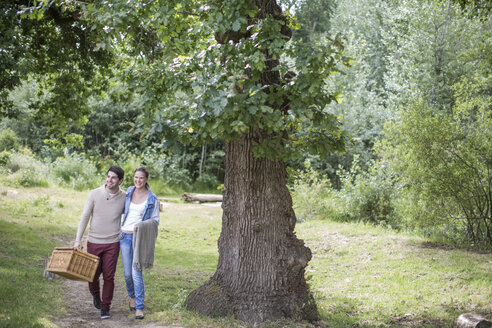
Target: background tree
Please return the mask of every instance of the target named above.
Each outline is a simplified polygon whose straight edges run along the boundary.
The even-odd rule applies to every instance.
[[[110,53],[97,47],[93,41],[95,36],[104,32],[100,30],[90,29],[80,15],[80,11],[69,10],[71,3],[61,2],[48,6],[48,1],[23,1],[7,0],[0,4],[1,25],[2,33],[0,37],[2,72],[0,79],[0,117],[19,118],[20,113],[9,98],[9,91],[31,77],[35,76],[38,94],[29,106],[32,118],[48,127],[48,135],[56,135],[52,142],[59,142],[64,135],[68,135],[81,128],[90,109],[87,105],[87,100],[91,94],[98,93],[104,84],[103,80],[111,75],[111,71],[107,69],[111,61]],[[66,142],[81,140],[80,136],[67,136]]]
[[[490,119],[491,107],[490,70],[491,64],[490,23],[477,18],[471,19],[458,16],[453,8],[446,8],[446,16],[452,19],[443,36],[446,40],[438,41],[444,48],[439,66],[444,77],[441,82],[435,83],[437,77],[426,80],[419,79],[421,86],[427,80],[427,88],[415,92],[415,100],[400,111],[399,120],[388,123],[385,129],[386,140],[380,146],[379,152],[400,175],[408,190],[409,207],[405,210],[413,217],[413,223],[430,232],[436,232],[448,238],[482,247],[490,246],[492,242],[490,235],[490,185],[492,181],[490,175],[490,152],[492,148],[489,141],[491,131]],[[444,96],[435,97],[436,93]],[[439,49],[431,46],[430,49]]]

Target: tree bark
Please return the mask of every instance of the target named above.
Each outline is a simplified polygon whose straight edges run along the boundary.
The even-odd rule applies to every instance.
[[[226,171],[221,235],[218,241],[219,259],[217,270],[211,279],[189,295],[186,301],[187,308],[198,312],[204,315],[219,316],[234,314],[241,320],[251,323],[256,323],[284,318],[304,319],[314,321],[319,318],[317,307],[305,281],[304,272],[312,252],[295,235],[294,230],[296,219],[292,206],[292,200],[286,185],[286,175],[285,166],[282,161],[254,157],[251,151],[253,135],[249,134],[236,141],[226,143]]]

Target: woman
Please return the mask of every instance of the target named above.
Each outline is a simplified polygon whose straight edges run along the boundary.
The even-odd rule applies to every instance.
[[[143,268],[151,268],[153,264],[154,252],[154,248],[157,235],[157,227],[159,223],[159,200],[151,191],[147,183],[149,175],[148,171],[146,167],[140,167],[135,170],[134,177],[134,186],[128,188],[126,197],[124,217],[123,217],[121,230],[120,245],[124,271],[124,275],[127,291],[130,298],[129,308],[136,311],[136,319],[144,319],[144,302],[145,292],[142,271]]]

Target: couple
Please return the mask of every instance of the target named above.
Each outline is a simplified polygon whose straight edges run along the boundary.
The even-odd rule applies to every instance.
[[[129,307],[131,311],[136,311],[136,319],[144,319],[144,284],[142,272],[142,268],[151,268],[153,264],[154,250],[157,234],[157,227],[159,223],[159,200],[151,191],[147,183],[149,176],[147,168],[143,167],[137,168],[134,173],[134,185],[125,192],[119,188],[124,179],[124,169],[113,165],[108,171],[105,185],[91,191],[86,202],[78,228],[74,248],[82,249],[81,240],[90,219],[90,223],[87,245],[87,252],[99,256],[100,263],[95,275],[93,282],[89,282],[89,289],[93,297],[93,305],[101,311],[101,320],[111,317],[109,312],[114,290],[114,277],[120,249],[123,263],[125,281],[128,294],[130,298]],[[104,282],[101,296],[99,277],[102,273]]]

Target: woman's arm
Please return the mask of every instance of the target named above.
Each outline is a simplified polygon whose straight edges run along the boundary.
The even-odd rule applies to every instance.
[[[148,219],[156,221],[158,224],[160,220],[160,202],[158,198],[156,197],[155,196],[154,207],[154,208],[150,218]]]

